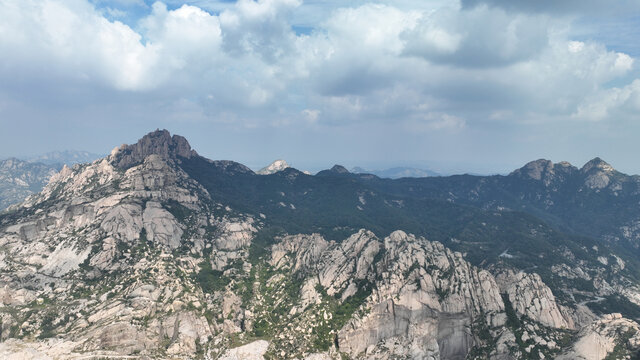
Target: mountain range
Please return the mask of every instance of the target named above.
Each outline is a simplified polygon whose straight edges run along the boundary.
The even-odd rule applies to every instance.
[[[261,176],[237,162],[208,160],[192,149],[185,138],[159,130],[146,135],[135,144],[117,147],[106,158],[65,168],[53,175],[43,190],[0,215],[0,358],[65,358],[354,359],[620,359],[637,357],[640,350],[640,261],[640,177],[624,175],[597,157],[580,168],[539,159],[505,176],[460,176],[387,179],[370,174],[354,174],[338,164],[313,176],[289,167]]]
[[[80,163],[87,163],[96,160],[102,156],[84,151],[57,151],[33,157],[27,160],[14,158],[9,158],[4,160],[0,160],[0,211],[14,204],[21,202],[28,196],[41,191],[47,183],[53,174],[60,170],[65,165],[70,166]]]
[[[59,166],[53,166],[40,163],[32,163],[14,158],[8,158],[10,159],[0,160],[0,211],[13,204],[21,202],[28,196],[41,191],[48,182],[52,175],[59,170]]]
[[[63,151],[54,151],[39,155],[26,159],[26,161],[33,163],[40,163],[48,165],[59,166],[66,165],[71,166],[80,163],[89,163],[104,156],[85,151],[69,150],[65,150]]]
[[[351,171],[352,173],[361,174],[372,174],[382,178],[387,178],[396,179],[408,177],[417,178],[422,177],[437,176],[441,175],[431,170],[425,169],[421,169],[409,167],[395,167],[387,169],[381,170],[367,170],[363,168],[359,167],[354,167]]]

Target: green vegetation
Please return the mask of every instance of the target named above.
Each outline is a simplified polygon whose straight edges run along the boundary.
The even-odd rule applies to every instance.
[[[43,318],[40,325],[40,329],[41,331],[38,337],[39,339],[43,339],[48,338],[55,336],[55,331],[56,327],[54,323],[56,316],[54,312],[47,312]]]
[[[507,294],[501,294],[505,308],[505,312],[507,316],[507,322],[506,324],[508,328],[513,329],[521,329],[521,323],[519,318],[517,315]]]
[[[608,360],[629,359],[635,360],[640,359],[640,352],[636,351],[634,352],[629,349],[629,340],[636,334],[636,330],[632,329],[628,329],[625,333],[619,335],[614,348],[611,352],[608,353],[604,360]]]
[[[195,279],[205,293],[212,293],[218,291],[224,290],[230,282],[229,278],[225,277],[222,271],[212,269],[210,261],[207,259],[201,263],[199,272],[196,274]]]
[[[99,252],[102,248],[101,244],[95,243],[92,247],[90,252],[87,256],[85,260],[79,265],[80,269],[84,270],[85,271],[89,271],[93,269],[94,268],[90,265],[90,261],[93,256]]]
[[[192,210],[186,207],[175,200],[169,199],[164,202],[164,207],[179,221],[183,223],[194,213]]]
[[[619,295],[609,295],[602,301],[594,301],[586,303],[588,307],[597,314],[604,314],[617,312],[628,318],[637,320],[640,319],[640,307],[627,299]]]
[[[328,296],[322,287],[318,285],[317,290],[322,294],[324,306],[323,311],[330,314],[328,319],[325,319],[321,316],[316,327],[313,330],[314,337],[313,344],[315,350],[326,351],[335,343],[335,338],[338,332],[364,303],[366,299],[371,293],[373,289],[373,285],[367,281],[358,281],[357,288],[357,292],[340,303],[341,294],[336,294],[334,297]]]
[[[496,346],[496,339],[492,335],[484,315],[480,315],[474,322],[472,325],[472,332],[477,338],[480,342],[475,345],[470,351],[466,358],[469,359],[486,359],[490,357],[490,355]]]

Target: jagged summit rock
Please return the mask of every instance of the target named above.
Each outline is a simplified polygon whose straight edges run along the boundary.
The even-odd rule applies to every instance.
[[[539,160],[532,161],[528,163],[523,167],[512,172],[512,175],[518,175],[522,177],[526,177],[537,180],[541,180],[545,174],[553,169],[554,165],[552,161],[544,159],[537,159]]]
[[[611,176],[617,171],[609,164],[598,157],[596,157],[585,164],[580,170],[581,173],[586,176],[584,183],[588,188],[597,190],[605,188],[610,185],[612,180]]]
[[[123,145],[113,150],[110,157],[112,163],[116,168],[127,169],[133,166],[143,163],[146,157],[150,155],[157,155],[164,160],[175,160],[177,157],[190,158],[197,155],[196,151],[192,150],[188,142],[184,137],[177,135],[171,136],[168,130],[159,130],[159,129],[142,137],[136,144],[128,145]]]
[[[559,180],[561,181],[574,174],[579,170],[569,163],[565,161],[557,163],[553,163],[552,161],[544,159],[539,159],[528,163],[523,167],[512,172],[509,176],[514,176],[525,179],[531,179],[544,182],[543,183],[547,186]]]
[[[290,166],[285,160],[279,159],[280,160],[276,160],[269,165],[257,171],[256,174],[263,175],[268,175],[276,173],[284,170],[290,167]]]
[[[597,157],[589,161],[580,169],[581,173],[585,174],[595,169],[598,171],[609,172],[614,172],[615,170],[612,166],[600,158],[598,157]]]

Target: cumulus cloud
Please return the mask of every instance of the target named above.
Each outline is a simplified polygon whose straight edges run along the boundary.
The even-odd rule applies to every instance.
[[[198,78],[210,68],[217,65],[220,57],[222,39],[220,23],[218,17],[213,16],[197,7],[184,5],[175,10],[169,11],[165,4],[157,2],[153,5],[151,14],[140,21],[140,26],[147,42],[147,46],[153,48],[155,54],[160,60],[149,71],[153,72],[153,82],[149,85],[153,86],[174,76],[185,78],[190,82],[199,82]]]
[[[498,1],[452,3],[404,1],[398,2],[326,2],[290,0],[240,0],[235,3],[207,2],[157,2],[148,7],[133,0],[130,4],[79,0],[4,0],[0,4],[0,115],[15,114],[44,118],[31,114],[41,108],[65,107],[61,118],[97,113],[115,118],[145,118],[230,124],[242,128],[282,128],[299,129],[376,127],[395,126],[409,133],[470,133],[489,123],[509,124],[587,120],[610,120],[617,116],[631,116],[638,103],[638,82],[634,81],[635,59],[622,51],[613,51],[601,42],[573,38],[566,16],[556,16],[554,11],[517,11]],[[125,23],[114,19],[129,7],[144,8],[145,14]],[[321,17],[310,16],[307,6],[314,9],[324,6]],[[301,33],[293,27],[299,21],[311,28]],[[294,17],[305,13],[309,16],[303,21]],[[118,9],[109,15],[106,8]]]
[[[25,77],[38,76],[48,77],[52,72],[74,79],[106,83],[120,89],[128,89],[135,88],[148,81],[148,69],[152,67],[157,60],[154,47],[142,45],[140,35],[121,22],[110,22],[85,1],[74,0],[63,2],[26,0],[17,2],[9,1],[0,3],[0,51],[8,56],[3,56],[3,66],[12,70],[2,75],[13,77],[18,74]]]
[[[479,67],[502,66],[517,62],[531,59],[541,52],[548,44],[548,30],[551,24],[548,18],[544,16],[537,16],[511,15],[500,9],[495,9],[484,7],[480,7],[461,12],[453,9],[444,9],[426,14],[419,20],[416,26],[404,32],[402,36],[406,43],[404,53],[408,55],[420,56],[430,61],[468,67]]]
[[[287,20],[287,16],[291,10],[301,5],[300,0],[239,0],[234,8],[221,13],[220,19],[224,33],[224,44],[227,51],[236,55],[254,54],[259,56],[267,62],[272,63],[285,56],[290,52],[295,42],[295,35]]]
[[[595,94],[588,97],[578,106],[577,110],[572,116],[576,119],[583,120],[600,121],[611,117],[628,118],[636,119],[639,118],[640,106],[640,80],[635,80],[630,84],[620,88],[616,87],[600,91]]]

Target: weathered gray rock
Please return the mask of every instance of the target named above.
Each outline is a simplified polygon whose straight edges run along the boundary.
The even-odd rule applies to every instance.
[[[562,309],[555,301],[555,297],[547,285],[545,285],[539,275],[534,273],[516,272],[509,270],[497,274],[496,279],[500,287],[501,292],[506,293],[515,311],[521,316],[526,316],[549,327],[573,329],[574,325],[573,320]]]
[[[497,327],[504,324],[503,305],[497,285],[489,273],[473,267],[463,260],[460,254],[451,252],[438,243],[432,243],[397,230],[384,240],[378,262],[366,261],[362,262],[374,267],[369,271],[375,274],[376,289],[368,301],[366,315],[354,318],[340,331],[338,341],[341,350],[355,356],[364,352],[374,354],[391,342],[402,345],[380,357],[407,356],[414,358],[464,359],[476,342],[468,328],[480,317],[485,317],[484,321],[493,322]],[[372,234],[360,232],[351,242],[354,249],[367,248],[362,238],[368,236],[371,243]]]
[[[190,147],[188,142],[184,137],[177,135],[171,136],[167,130],[157,130],[146,135],[135,144],[131,145],[123,145],[119,148],[114,149],[111,155],[111,161],[116,168],[127,169],[141,163],[150,155],[157,155],[164,160],[173,160],[178,157],[189,158],[198,154]]]
[[[263,168],[257,171],[256,170],[256,174],[263,175],[268,175],[276,173],[284,170],[290,167],[288,163],[284,160],[275,160],[274,162]]]
[[[220,360],[263,360],[266,352],[268,348],[269,344],[267,341],[259,340],[243,346],[229,350],[224,354],[220,358]]]
[[[624,318],[619,314],[611,314],[603,316],[601,319],[595,321],[580,331],[578,340],[573,346],[570,351],[558,357],[558,360],[576,360],[580,359],[587,360],[601,360],[614,350],[617,344],[621,344],[621,349],[627,349],[631,352],[636,352],[640,350],[640,333],[639,325],[634,321]],[[622,351],[620,355],[625,354]]]

